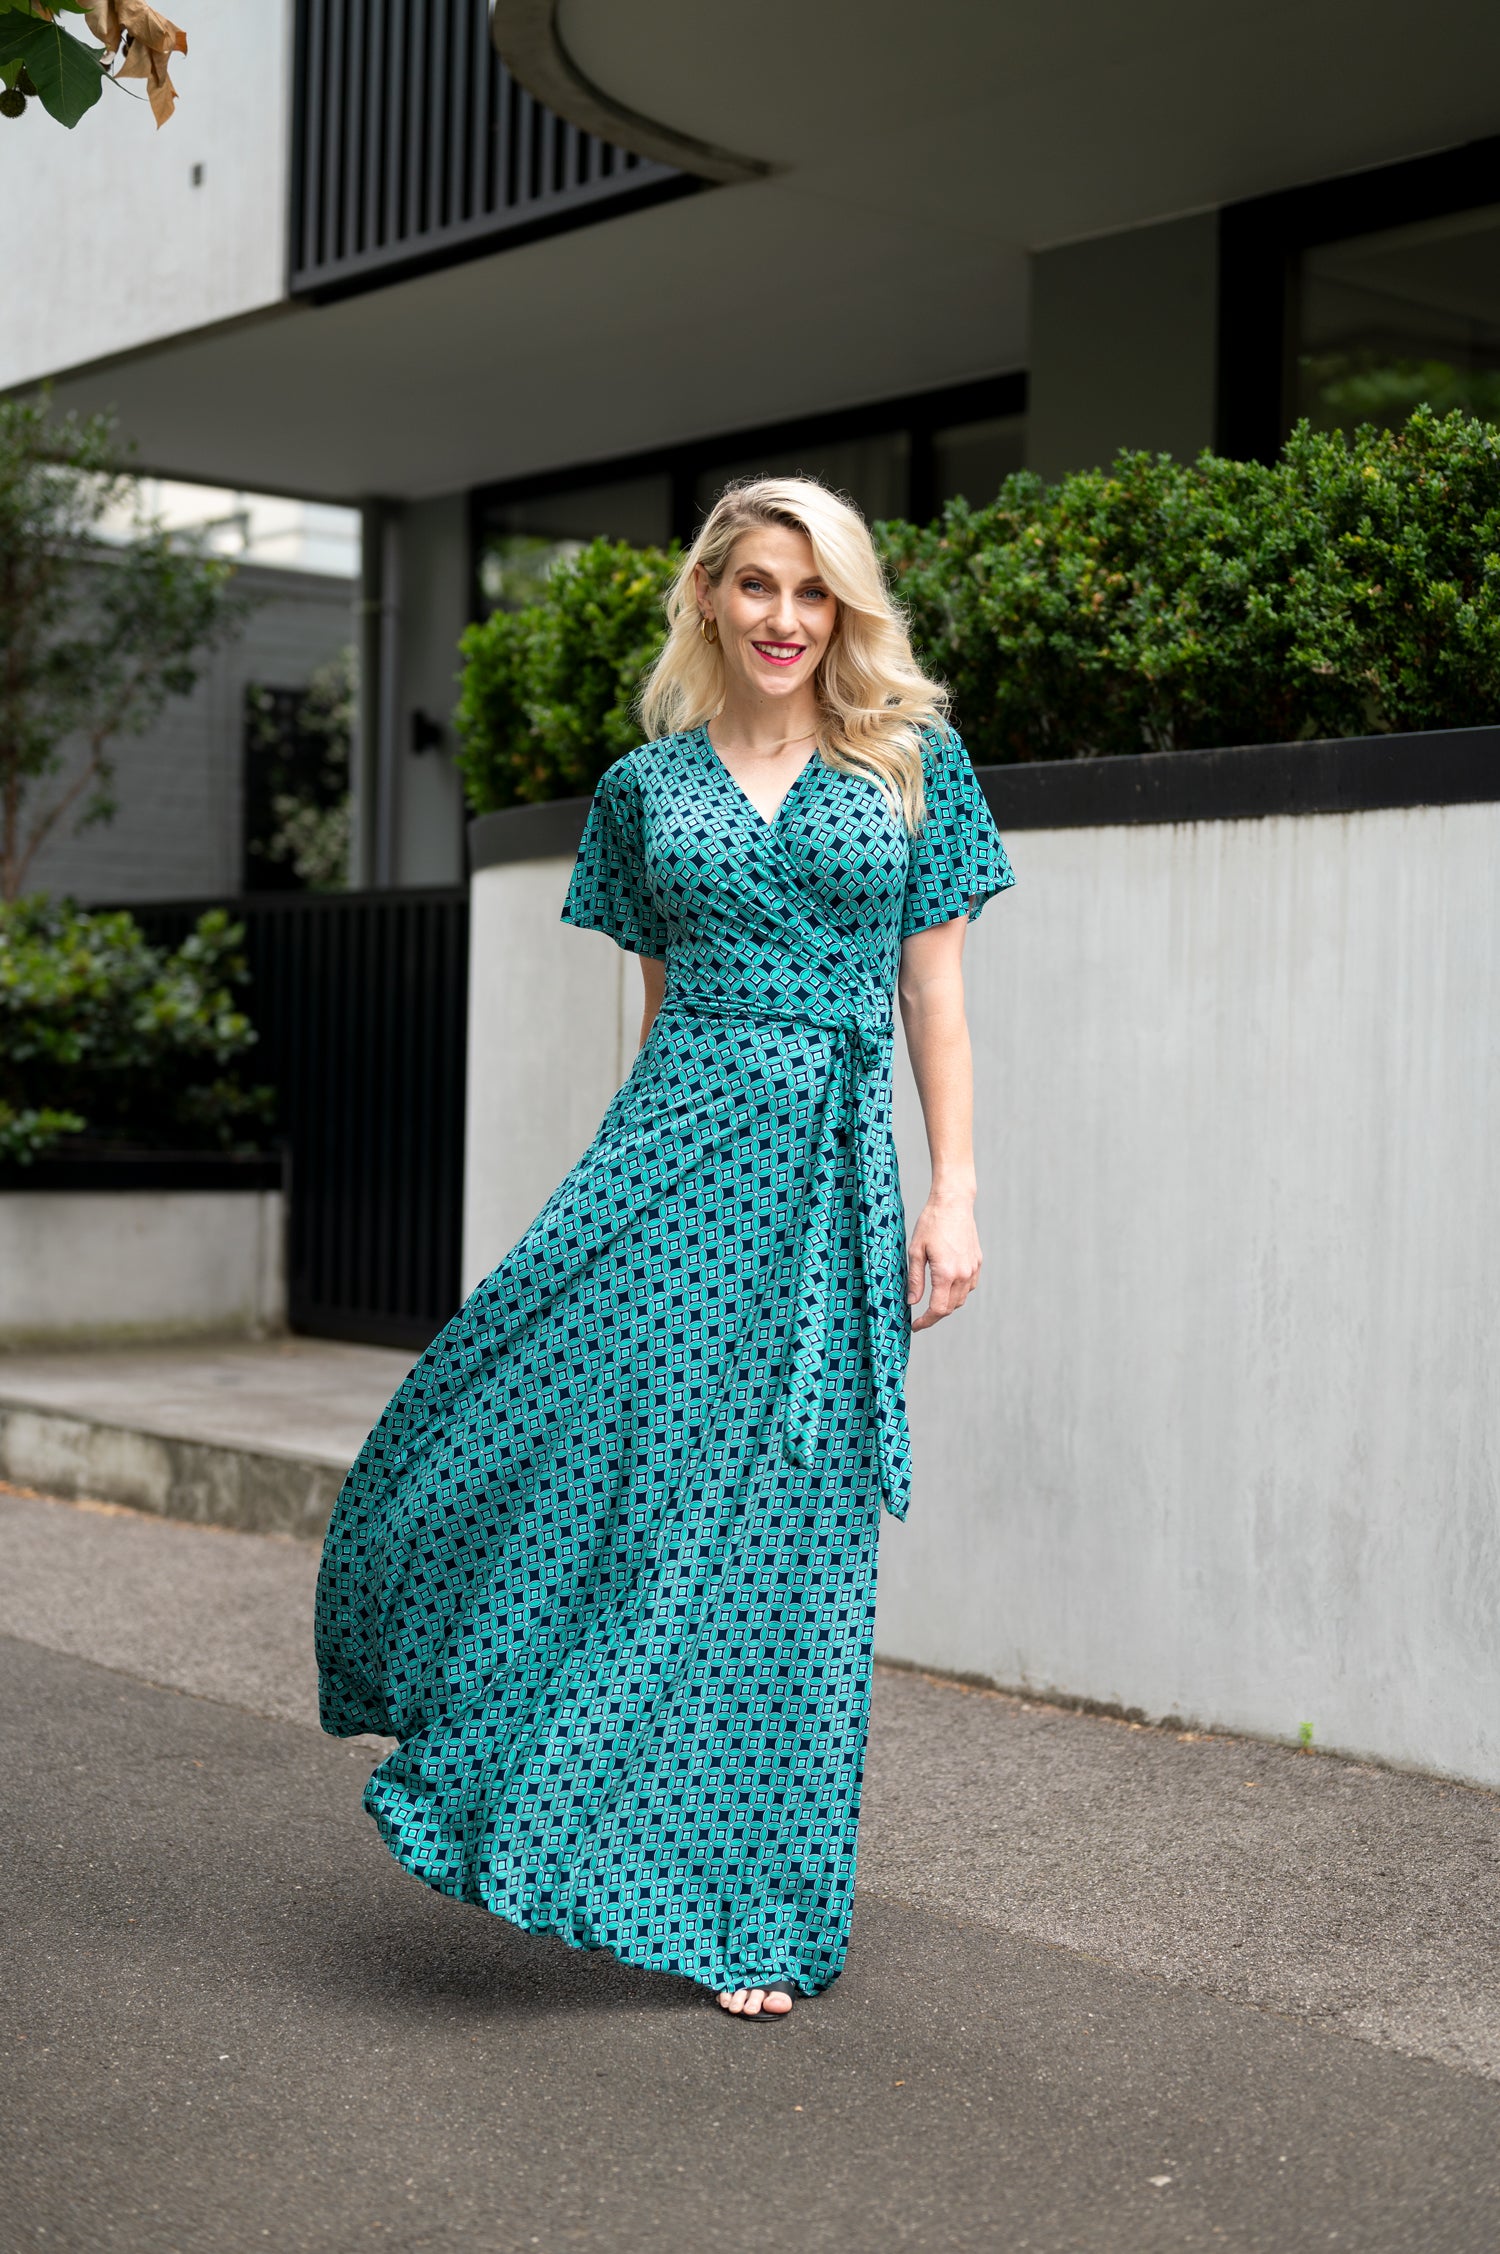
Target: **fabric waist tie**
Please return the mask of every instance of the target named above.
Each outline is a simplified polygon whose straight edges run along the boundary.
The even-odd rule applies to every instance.
[[[782,1410],[783,1445],[790,1460],[805,1468],[816,1467],[826,1396],[828,1308],[841,1194],[841,1154],[852,1132],[858,1190],[857,1252],[867,1331],[867,1353],[874,1387],[883,1499],[896,1516],[906,1515],[903,1381],[909,1337],[909,1314],[905,1300],[905,1246],[882,1243],[878,1220],[891,1221],[875,1185],[893,1168],[886,1109],[874,1099],[888,1082],[895,1035],[890,1017],[872,1010],[846,1016],[703,999],[669,989],[658,1015],[724,1019],[731,1022],[800,1024],[836,1037],[827,1091],[817,1125],[797,1251],[791,1342]],[[898,1201],[895,1235],[902,1239]]]

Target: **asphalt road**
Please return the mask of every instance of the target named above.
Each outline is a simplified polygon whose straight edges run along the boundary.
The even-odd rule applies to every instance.
[[[1434,1841],[1403,1915],[1433,1983],[1431,1915],[1457,1917],[1456,1964],[1480,1939],[1463,1927],[1465,1897],[1483,1881],[1495,1803],[1420,1782],[1361,1774],[1232,1741],[1187,1745],[895,1681],[871,1766],[883,1769],[848,1970],[779,2026],[733,2023],[693,1986],[531,1937],[425,1891],[386,1856],[358,1803],[374,1748],[327,1742],[301,1721],[251,1711],[224,1644],[251,1633],[245,1588],[280,1570],[244,1537],[150,1528],[130,1554],[161,1560],[156,1534],[191,1540],[202,1597],[161,1663],[209,1681],[209,1697],[145,1683],[151,1607],[124,1567],[131,1524],[70,1514],[51,1523],[117,1636],[110,1663],[52,1648],[42,1579],[22,1635],[2,1638],[5,2076],[0,2098],[0,2247],[80,2254],[345,2254],[369,2246],[413,2254],[712,2253],[731,2248],[1007,2254],[1176,2254],[1177,2249],[1493,2254],[1500,2241],[1500,2081],[1390,2046],[1410,2031],[1337,2025],[1340,1964],[1364,2015],[1391,2006],[1397,1911],[1359,1876],[1361,1854],[1387,1861],[1428,1827]],[[1240,1821],[1263,1828],[1316,1851],[1312,1893],[1337,1887],[1338,1919],[1288,1917],[1289,2001],[1224,1988],[1236,1920],[1215,1903],[1237,1880],[1218,1829]],[[1015,1849],[1015,1921],[1007,1925],[990,1835],[1019,1798],[1018,1840],[1043,1838],[1050,1773],[1064,1838],[1104,1835],[1104,1862],[1061,1890],[1071,1938],[1038,1937],[1052,1867]],[[1157,1885],[1158,1840],[1197,1807],[1208,1839],[1185,1836],[1172,1888]],[[1463,2042],[1484,2000],[1454,1995],[1451,2022],[1421,2021],[1424,2047]],[[1249,1868],[1251,1901],[1281,1882],[1267,1834]],[[1112,1925],[1095,1897],[1112,1856],[1125,1908]],[[1259,1812],[1284,1760],[1295,1775],[1278,1820]],[[1299,2010],[1321,1929],[1326,1984]],[[1352,1841],[1353,1876],[1334,1867],[1340,1833]],[[1449,1894],[1439,1846],[1457,1830]],[[307,1555],[287,1545],[287,1574],[305,1579]],[[284,1671],[298,1640],[264,1655]],[[1176,1898],[1187,1940],[1169,1940]]]

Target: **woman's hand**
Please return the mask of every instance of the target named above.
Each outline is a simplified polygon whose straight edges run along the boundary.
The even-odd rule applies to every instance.
[[[983,1258],[974,1221],[972,1195],[962,1192],[945,1193],[934,1190],[920,1214],[910,1242],[908,1261],[908,1306],[914,1310],[921,1300],[929,1275],[932,1289],[924,1312],[912,1315],[911,1330],[927,1329],[963,1305],[977,1285]]]

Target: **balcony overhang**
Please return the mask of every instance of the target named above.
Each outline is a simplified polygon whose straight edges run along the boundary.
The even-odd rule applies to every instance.
[[[773,168],[763,160],[737,153],[636,111],[592,82],[562,40],[555,0],[490,0],[493,41],[519,83],[560,116],[653,162],[671,166],[719,184],[762,178]]]
[[[1421,70],[1409,70],[1410,16],[1403,0],[1274,1],[1261,11],[1205,11],[1182,0],[1148,0],[1126,14],[1093,0],[1063,11],[1036,0],[986,7],[969,0],[823,0],[782,40],[700,0],[496,0],[493,33],[515,73],[563,116],[641,154],[715,178],[712,190],[398,280],[337,303],[282,304],[217,330],[196,330],[108,362],[53,373],[59,406],[117,409],[146,466],[167,474],[344,500],[375,494],[411,499],[952,384],[1027,364],[1031,253],[1467,142],[1500,129],[1500,12],[1478,0],[1435,0],[1423,22]],[[1099,336],[1101,381],[1108,381],[1109,335]]]
[[[1485,0],[1436,0],[1424,13],[1415,68],[1413,20],[1407,0],[1271,0],[1258,10],[1204,9],[1187,0],[1145,0],[1125,11],[1109,0],[925,0],[826,0],[781,22],[679,0],[492,0],[492,37],[517,77],[562,114],[627,147],[693,169],[688,149],[727,154],[725,162],[797,180],[807,199],[805,229],[757,247],[803,259],[836,253],[835,213],[872,202],[1036,250],[1213,207],[1482,138],[1500,130],[1500,14]]]

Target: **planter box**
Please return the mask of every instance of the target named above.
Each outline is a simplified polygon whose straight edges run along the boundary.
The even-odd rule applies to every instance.
[[[0,1169],[0,1346],[71,1346],[215,1335],[261,1336],[285,1328],[285,1201],[279,1158],[234,1159],[196,1153],[83,1158],[53,1157]]]

